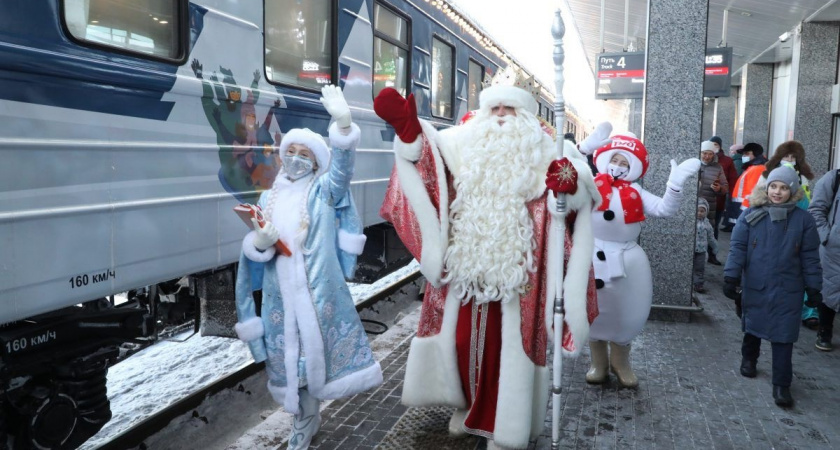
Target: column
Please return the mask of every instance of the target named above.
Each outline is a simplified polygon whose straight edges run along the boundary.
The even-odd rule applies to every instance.
[[[637,137],[642,135],[642,126],[643,118],[642,114],[643,104],[643,99],[634,99],[630,101],[628,117],[628,131],[634,133]]]
[[[701,134],[702,140],[707,140],[713,136],[715,99],[711,98],[703,98],[703,114]]]
[[[649,153],[650,167],[643,181],[645,189],[659,196],[664,194],[670,171],[670,159],[682,161],[688,158],[698,157],[703,117],[703,91],[708,10],[708,1],[688,0],[651,0],[649,4],[646,79],[643,140]],[[643,226],[640,242],[650,260],[653,277],[653,303],[691,307],[692,289],[692,268],[695,239],[697,178],[690,178],[684,185],[682,206],[675,217],[661,219],[648,216]],[[690,316],[688,312],[654,308],[651,312],[651,319],[688,321]]]
[[[801,141],[806,151],[806,158],[818,177],[828,170],[831,147],[832,116],[830,112],[831,89],[835,81],[835,76],[838,64],[838,36],[840,36],[840,22],[825,22],[823,23],[803,23],[798,37],[794,43],[793,72],[798,73],[797,85],[791,87],[795,108],[793,139]]]
[[[715,130],[715,134],[721,138],[724,147],[723,150],[728,153],[729,146],[735,144],[735,132],[734,134],[736,115],[737,93],[736,89],[731,89],[731,95],[728,97],[720,97],[716,99]]]
[[[772,152],[772,149],[768,149],[770,125],[770,106],[773,83],[773,64],[747,64],[742,70],[741,96],[743,103],[739,112],[739,120],[743,125],[743,139],[740,143],[744,144],[752,142],[760,144],[765,150],[765,156]]]

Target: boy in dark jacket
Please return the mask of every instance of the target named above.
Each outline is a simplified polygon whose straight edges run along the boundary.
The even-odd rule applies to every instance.
[[[732,232],[730,251],[724,271],[724,292],[727,297],[741,301],[743,340],[740,373],[749,378],[756,377],[756,365],[762,339],[770,341],[772,348],[772,362],[773,396],[776,404],[785,407],[794,404],[789,389],[792,379],[792,348],[798,337],[803,294],[807,291],[811,308],[821,302],[822,276],[818,249],[820,241],[814,220],[806,211],[796,207],[796,203],[804,196],[799,177],[793,169],[783,166],[772,170],[767,179],[767,184],[757,186],[750,197],[750,207],[741,214]],[[739,279],[744,291],[740,294],[735,291]]]

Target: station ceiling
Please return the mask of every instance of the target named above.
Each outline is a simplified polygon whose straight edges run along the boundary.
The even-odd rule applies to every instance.
[[[748,63],[771,63],[790,60],[792,52],[792,37],[783,42],[779,38],[786,32],[793,32],[800,22],[840,21],[840,0],[709,0],[707,36],[707,47],[716,47],[724,44],[722,38],[724,10],[729,10],[725,44],[733,48],[733,84],[740,84],[740,68]],[[594,75],[596,53],[627,50],[624,39],[625,17],[625,3],[629,1],[628,28],[628,45],[632,44],[638,52],[644,50],[646,37],[648,0],[605,0],[605,19],[603,48],[601,44],[601,0],[564,0],[572,14],[572,18],[581,38],[590,66]]]

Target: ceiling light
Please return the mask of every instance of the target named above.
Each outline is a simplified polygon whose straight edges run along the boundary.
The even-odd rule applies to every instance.
[[[779,40],[782,42],[786,42],[790,37],[791,36],[790,32],[786,32],[779,36]]]
[[[161,21],[158,22],[161,24],[168,24],[169,22],[165,20]]]
[[[740,15],[746,17],[751,17],[752,14],[746,11],[742,11],[741,10]]]

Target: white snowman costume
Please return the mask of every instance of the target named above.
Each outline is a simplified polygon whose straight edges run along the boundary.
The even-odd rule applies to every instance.
[[[589,383],[602,383],[607,379],[607,343],[610,344],[609,366],[618,377],[621,385],[634,388],[638,383],[629,364],[629,345],[641,331],[649,315],[652,299],[652,275],[648,258],[637,242],[645,216],[670,217],[677,213],[682,199],[682,187],[687,178],[697,173],[700,163],[695,157],[678,165],[672,160],[672,168],[665,193],[661,198],[643,189],[636,181],[646,173],[648,166],[648,154],[642,142],[630,135],[618,135],[609,139],[606,144],[594,152],[594,162],[599,174],[596,178],[596,186],[602,194],[603,200],[601,207],[592,211],[592,226],[594,238],[593,266],[596,280],[599,314],[590,327],[590,344],[592,367],[586,377]],[[616,153],[628,160],[629,167],[618,170],[618,166],[611,166],[610,161]]]

